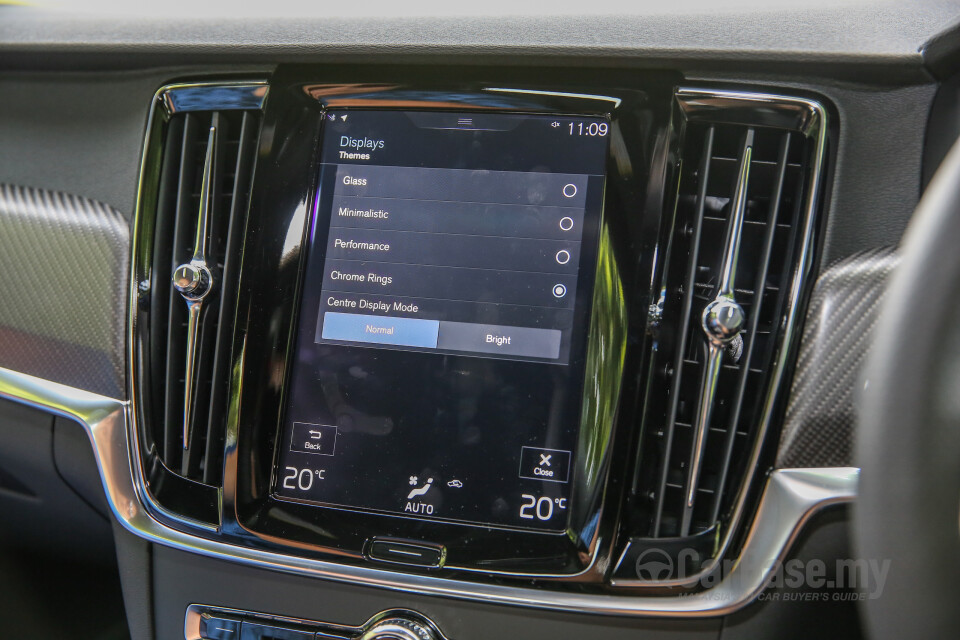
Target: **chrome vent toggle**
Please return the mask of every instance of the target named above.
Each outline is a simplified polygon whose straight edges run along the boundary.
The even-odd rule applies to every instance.
[[[210,235],[211,203],[218,174],[216,166],[219,114],[214,114],[208,136],[199,195],[199,211],[197,217],[193,256],[189,263],[182,264],[175,268],[173,274],[173,285],[185,300],[187,308],[186,349],[186,360],[184,378],[184,412],[182,438],[183,449],[189,448],[194,408],[194,395],[197,379],[196,373],[197,351],[199,347],[200,317],[203,307],[203,301],[212,290],[214,279],[207,262],[208,242]]]
[[[665,216],[661,233],[660,296],[657,321],[649,324],[649,365],[638,455],[624,532],[627,538],[614,573],[615,585],[649,584],[635,572],[633,563],[646,549],[697,550],[698,562],[674,562],[673,573],[656,582],[689,586],[696,575],[706,573],[728,549],[742,521],[761,458],[762,446],[781,407],[779,400],[801,312],[807,274],[811,270],[815,224],[821,204],[826,139],[826,115],[820,104],[806,99],[754,93],[682,89],[676,94],[678,188],[672,215]]]
[[[741,336],[744,320],[744,310],[735,300],[736,292],[734,287],[747,200],[747,191],[754,134],[754,129],[747,129],[744,136],[737,177],[726,223],[726,232],[719,269],[716,297],[704,307],[701,317],[701,324],[707,339],[704,371],[693,429],[694,438],[688,469],[686,502],[684,506],[681,527],[681,531],[689,531],[707,435],[717,398],[717,385],[726,344],[737,341],[735,362],[740,360],[743,342]],[[695,280],[696,261],[691,260],[690,280]],[[702,217],[697,222],[702,224]]]

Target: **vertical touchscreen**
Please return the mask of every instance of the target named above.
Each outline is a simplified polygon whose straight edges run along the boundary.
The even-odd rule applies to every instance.
[[[277,497],[407,517],[556,531],[565,529],[575,458],[585,351],[603,195],[609,121],[599,118],[515,114],[344,110],[326,112],[314,216],[310,222],[297,334],[273,488]]]

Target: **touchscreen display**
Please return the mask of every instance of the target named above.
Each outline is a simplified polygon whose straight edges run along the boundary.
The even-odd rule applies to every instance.
[[[601,118],[479,113],[344,110],[326,112],[316,207],[310,224],[297,334],[273,488],[277,497],[413,518],[559,531],[566,528],[582,392],[584,359],[603,195],[609,121]]]

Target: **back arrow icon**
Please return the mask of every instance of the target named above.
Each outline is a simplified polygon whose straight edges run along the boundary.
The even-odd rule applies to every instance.
[[[310,430],[309,433],[311,439],[321,439],[322,433],[319,431],[314,430]]]

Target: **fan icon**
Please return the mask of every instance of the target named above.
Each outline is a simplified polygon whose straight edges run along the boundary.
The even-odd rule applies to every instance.
[[[419,481],[417,476],[414,475],[409,477],[409,483],[412,487],[413,486],[417,485]]]

